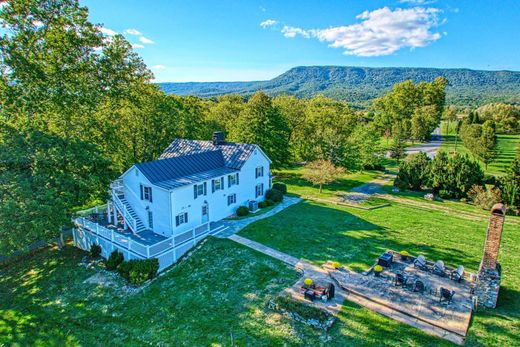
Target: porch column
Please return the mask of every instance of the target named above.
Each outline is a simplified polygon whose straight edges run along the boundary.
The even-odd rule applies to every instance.
[[[110,200],[107,200],[107,219],[109,224],[113,223],[112,222],[112,216],[111,209]]]
[[[112,208],[113,216],[113,223],[116,227],[118,223],[117,214],[117,210],[114,204],[113,204]]]

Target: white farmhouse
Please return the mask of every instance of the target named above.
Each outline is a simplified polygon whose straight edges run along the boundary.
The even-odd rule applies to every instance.
[[[102,247],[102,255],[106,257],[116,248],[123,253],[126,259],[158,257],[161,270],[173,263],[198,241],[209,234],[218,233],[219,227],[217,221],[234,214],[237,208],[242,205],[254,207],[258,202],[263,200],[265,192],[271,185],[270,166],[271,162],[258,145],[225,142],[223,132],[215,132],[211,141],[175,139],[161,155],[158,160],[133,165],[117,180],[111,186],[112,199],[108,201],[106,211],[75,219],[77,227],[74,232],[74,241],[77,246],[88,250],[94,242]]]

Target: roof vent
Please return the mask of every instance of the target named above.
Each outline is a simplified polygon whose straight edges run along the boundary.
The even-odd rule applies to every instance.
[[[213,135],[212,140],[214,145],[218,145],[223,143],[224,141],[224,132],[220,131],[215,131],[217,132],[213,132]]]

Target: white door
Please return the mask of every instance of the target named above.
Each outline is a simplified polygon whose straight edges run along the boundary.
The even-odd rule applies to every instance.
[[[204,203],[202,206],[202,215],[201,222],[204,223],[208,222],[209,218],[209,208],[208,203]]]

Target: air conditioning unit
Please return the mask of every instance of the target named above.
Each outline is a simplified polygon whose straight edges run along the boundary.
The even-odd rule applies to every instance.
[[[250,212],[256,212],[258,209],[258,202],[254,200],[253,201],[249,201],[249,207],[248,205]]]

